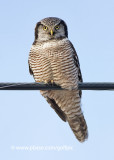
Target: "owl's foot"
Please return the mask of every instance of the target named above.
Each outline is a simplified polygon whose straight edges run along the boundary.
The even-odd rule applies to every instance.
[[[43,82],[46,84],[48,84],[48,81],[46,80]]]
[[[43,83],[43,81],[39,81],[41,80],[37,81],[35,82],[37,83]]]
[[[54,80],[50,80],[50,81],[45,80],[44,83],[47,84],[52,84],[53,85],[54,84]]]
[[[51,80],[51,84],[55,83],[53,82],[55,81]]]

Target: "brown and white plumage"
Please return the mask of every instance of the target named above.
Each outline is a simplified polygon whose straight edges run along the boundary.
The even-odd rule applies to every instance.
[[[69,124],[72,130],[79,141],[83,142],[87,137],[88,136],[87,127],[82,111],[80,105],[81,97],[81,93],[82,92],[77,89],[78,82],[81,81],[82,83],[82,76],[81,74],[79,62],[77,54],[71,42],[69,41],[67,27],[64,21],[58,18],[50,17],[44,19],[37,23],[35,30],[35,40],[30,51],[29,58],[29,65],[30,73],[33,74],[35,81],[38,82],[54,83],[68,90],[61,90],[56,91],[52,90],[40,91],[52,108],[53,108],[63,121],[68,121]]]

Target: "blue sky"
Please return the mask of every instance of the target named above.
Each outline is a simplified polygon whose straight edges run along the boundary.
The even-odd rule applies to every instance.
[[[46,1],[36,0],[20,0],[16,1],[12,0],[8,1],[9,0],[0,1],[0,78],[0,82],[34,82],[33,78],[29,75],[28,66],[28,57],[30,49],[34,39],[34,29],[37,22],[43,18],[50,16],[54,16],[59,17],[65,20],[68,26],[69,32],[69,38],[76,48],[79,58],[84,82],[114,82],[114,0],[72,0],[68,1],[62,0],[54,1],[50,0]],[[39,91],[0,91],[0,159],[5,160],[7,159],[12,160],[27,160],[64,159],[68,160],[68,159],[107,160],[114,160],[114,91],[83,91],[82,104],[82,108],[88,125],[89,137],[85,143],[79,143],[75,138],[67,123],[62,122],[61,120],[47,103],[44,98],[40,95]],[[65,146],[72,146],[73,150],[69,151],[62,150],[60,151],[40,151],[20,150],[12,149],[11,146]]]

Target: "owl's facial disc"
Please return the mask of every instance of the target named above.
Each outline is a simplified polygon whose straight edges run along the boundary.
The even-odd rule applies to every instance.
[[[46,18],[37,23],[35,30],[35,40],[34,42],[38,41],[43,42],[41,41],[46,41],[56,39],[62,39],[68,37],[68,33],[66,23],[62,20],[58,18],[50,17],[48,18]]]

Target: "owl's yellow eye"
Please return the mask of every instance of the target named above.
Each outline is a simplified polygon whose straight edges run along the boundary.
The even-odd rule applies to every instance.
[[[43,26],[43,30],[47,31],[46,30],[49,28],[47,26]]]
[[[61,27],[58,25],[54,28],[57,30]]]

